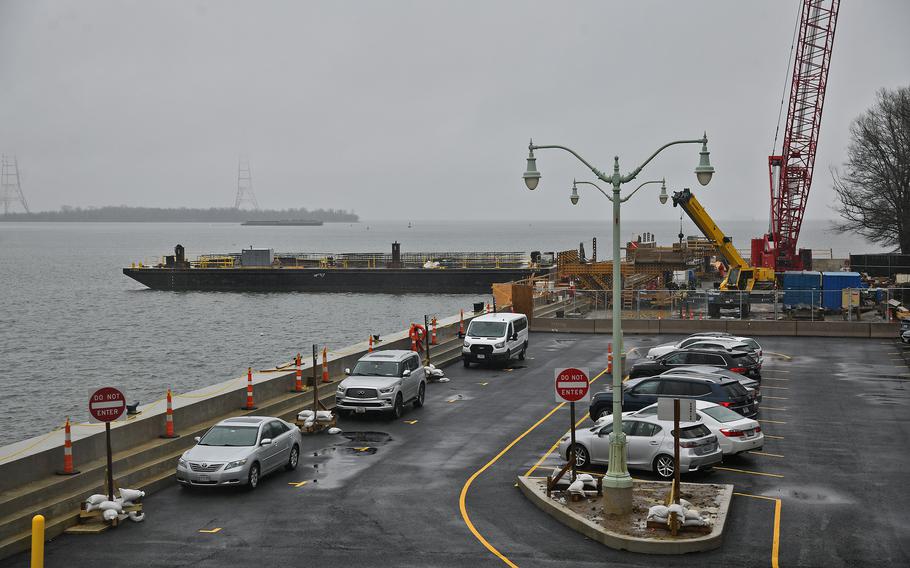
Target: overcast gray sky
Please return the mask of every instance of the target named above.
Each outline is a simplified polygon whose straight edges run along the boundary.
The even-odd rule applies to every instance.
[[[773,140],[799,4],[798,0],[653,2],[409,1],[357,2],[0,0],[0,151],[19,155],[25,192],[33,209],[116,204],[201,207],[233,205],[238,153],[250,156],[256,195],[262,207],[351,207],[365,219],[412,219],[432,217],[601,219],[609,203],[583,193],[583,210],[572,208],[567,198],[572,178],[591,179],[569,154],[541,150],[537,162],[543,176],[539,190],[528,193],[521,179],[528,142],[568,145],[604,169],[617,153],[626,172],[664,142],[708,132],[716,179],[697,194],[710,212],[720,219],[766,219],[768,207],[767,157]],[[850,122],[873,102],[876,89],[910,85],[910,3],[906,0],[844,1],[841,5],[808,218],[832,217],[829,166],[843,162]],[[666,175],[673,189],[696,185],[697,146],[668,149],[641,174],[641,181]],[[657,209],[656,192],[630,200],[623,213],[627,219],[677,218],[669,208]]]

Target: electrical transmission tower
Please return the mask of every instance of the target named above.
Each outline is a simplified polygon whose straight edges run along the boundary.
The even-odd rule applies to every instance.
[[[15,156],[11,158],[2,154],[0,157],[0,201],[2,201],[4,215],[9,213],[10,205],[16,202],[20,203],[26,213],[30,213],[27,203],[21,188],[20,178],[17,160]]]
[[[238,167],[237,190],[234,207],[236,209],[240,209],[243,203],[247,203],[251,206],[253,210],[258,210],[259,206],[252,188],[252,179],[250,166],[248,160],[240,159],[238,163]]]

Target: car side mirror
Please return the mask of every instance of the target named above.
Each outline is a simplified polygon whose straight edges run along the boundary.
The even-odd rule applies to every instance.
[[[518,334],[516,333],[514,333],[510,336],[510,340],[513,341],[514,341],[518,339]]]
[[[196,443],[199,443],[201,441],[201,437],[197,436],[193,438]]]
[[[349,368],[345,368],[344,370],[344,374],[349,376],[350,374],[351,376],[351,369]]]
[[[411,370],[409,369],[405,369],[402,373],[402,377],[407,377],[411,375]]]
[[[262,447],[270,445],[272,443],[272,439],[270,438],[265,438],[261,440],[260,445]]]

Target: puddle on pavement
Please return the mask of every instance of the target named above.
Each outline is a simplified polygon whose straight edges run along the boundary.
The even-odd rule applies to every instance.
[[[346,481],[371,465],[374,460],[364,459],[375,455],[387,444],[394,439],[387,433],[374,431],[348,431],[341,435],[342,441],[335,444],[301,456],[301,460],[298,471],[307,479],[317,486],[324,488],[334,488],[341,487]]]
[[[853,500],[838,492],[828,487],[818,486],[803,486],[782,489],[778,496],[786,500],[794,499],[809,504],[826,504],[835,505],[852,503]]]

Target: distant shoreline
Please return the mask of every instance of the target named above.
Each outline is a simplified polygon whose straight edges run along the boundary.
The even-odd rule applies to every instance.
[[[11,213],[0,216],[0,222],[143,222],[148,223],[163,222],[212,223],[273,222],[291,219],[305,219],[326,223],[359,223],[359,216],[352,211],[336,209],[320,209],[292,208],[280,210],[249,210],[230,208],[164,208],[113,206],[93,208],[76,208],[65,206],[57,211],[48,211],[33,213]]]

